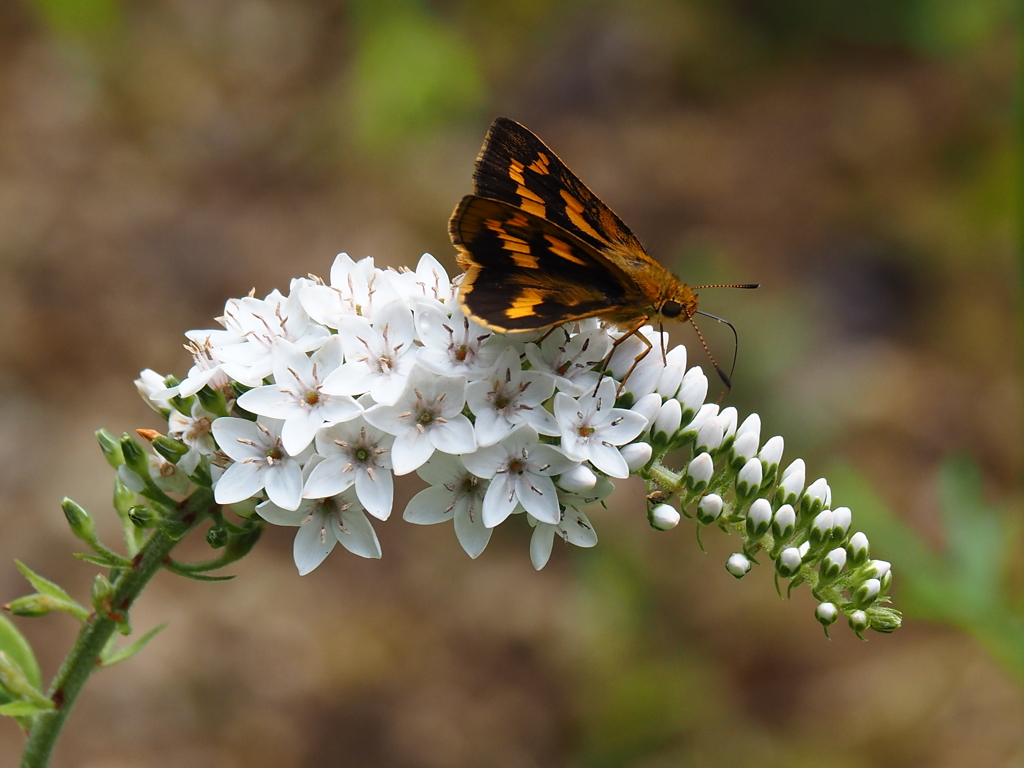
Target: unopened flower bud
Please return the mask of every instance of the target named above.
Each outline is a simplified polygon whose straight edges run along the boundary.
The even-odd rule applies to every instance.
[[[850,558],[851,567],[855,567],[861,565],[867,562],[869,555],[869,544],[868,539],[865,534],[861,532],[857,532],[851,538],[847,546],[847,550]]]
[[[852,592],[851,597],[852,602],[860,608],[865,608],[871,604],[876,599],[880,592],[881,586],[879,579],[872,578],[865,581]]]
[[[657,393],[667,398],[674,398],[679,390],[685,372],[687,355],[685,346],[679,344],[667,353],[665,363],[657,384]]]
[[[783,541],[791,537],[794,533],[796,522],[796,516],[794,508],[790,505],[783,505],[774,513],[772,526],[774,536],[777,541]]]
[[[809,541],[805,541],[799,545],[798,549],[801,559],[805,559],[807,555],[811,546]]]
[[[149,465],[148,458],[145,452],[133,438],[127,433],[121,436],[120,444],[125,461],[125,464],[130,470],[141,478],[149,478]]]
[[[802,557],[797,547],[788,547],[782,551],[776,564],[776,569],[779,575],[787,578],[793,576],[799,571],[802,561]]]
[[[136,527],[145,529],[151,527],[157,521],[157,516],[155,512],[147,506],[141,505],[133,505],[127,512],[128,517],[132,523]]]
[[[747,557],[740,553],[734,553],[728,559],[726,565],[726,570],[732,575],[738,579],[743,577],[751,569],[751,563]]]
[[[891,565],[888,561],[880,560],[870,560],[864,568],[864,574],[870,578],[881,579],[890,572]]]
[[[826,581],[832,581],[837,578],[846,564],[847,556],[845,549],[841,548],[835,548],[828,553],[820,565],[819,571],[822,579]]]
[[[8,697],[0,698],[5,704],[9,698],[18,701],[28,701],[40,709],[49,710],[54,708],[53,702],[42,693],[30,680],[23,669],[15,662],[7,652],[0,650],[0,693],[7,693]]]
[[[746,531],[749,538],[755,540],[760,538],[769,530],[772,520],[772,511],[770,503],[765,499],[761,498],[754,501],[747,513],[746,526]]]
[[[659,394],[655,393],[651,393],[637,400],[632,406],[630,410],[643,416],[647,420],[648,430],[652,426],[661,409],[663,400]]]
[[[801,514],[805,519],[813,517],[827,507],[826,501],[830,498],[831,494],[829,487],[825,478],[820,478],[809,485],[800,500],[801,508]]]
[[[682,415],[682,407],[678,400],[668,399],[662,405],[651,429],[651,436],[652,442],[660,446],[665,446],[670,442],[680,428]]]
[[[695,366],[686,371],[676,397],[682,404],[684,418],[693,418],[703,406],[708,390],[708,380],[700,367]]]
[[[711,455],[705,452],[695,457],[688,465],[685,480],[686,487],[692,493],[698,493],[704,490],[707,486],[713,475],[714,469],[714,464]]]
[[[660,504],[651,509],[649,519],[652,527],[658,530],[665,531],[669,530],[677,526],[681,518],[680,514],[674,507],[669,504]]]
[[[681,436],[687,438],[691,436],[695,438],[703,425],[710,419],[717,416],[718,412],[718,405],[709,403],[702,406],[689,423],[681,429]],[[686,417],[685,404],[684,409],[683,416]]]
[[[46,615],[54,611],[64,610],[66,602],[50,595],[37,593],[18,598],[4,605],[4,609],[13,615],[24,617],[37,617]]]
[[[741,498],[747,497],[754,494],[759,490],[762,479],[762,466],[760,461],[756,458],[750,458],[739,471],[736,482],[736,494]]]
[[[114,594],[114,589],[109,579],[102,574],[97,574],[94,579],[91,591],[91,603],[95,611],[101,615],[108,615],[111,610],[111,600]]]
[[[784,439],[780,436],[776,436],[769,439],[761,448],[758,454],[758,458],[764,463],[765,475],[768,475],[779,466],[783,454],[784,446]]]
[[[756,456],[757,448],[757,436],[749,432],[742,434],[738,434],[732,446],[730,463],[732,467],[738,469],[748,462],[747,461]],[[763,467],[761,475],[763,476]]]
[[[708,525],[716,521],[721,514],[724,504],[722,497],[717,494],[706,494],[700,501],[697,508],[696,518],[701,524]]]
[[[752,434],[755,439],[755,444],[759,441],[761,425],[761,421],[759,415],[755,413],[751,413],[740,425],[737,430],[737,440],[741,435]]]
[[[845,538],[850,526],[852,519],[852,515],[849,507],[839,507],[833,510],[833,520],[832,535],[834,541],[840,542]]]
[[[804,487],[805,475],[804,463],[802,459],[796,459],[783,472],[776,495],[776,504],[796,504],[802,493]]]
[[[727,440],[735,437],[737,429],[738,419],[738,410],[734,407],[730,406],[722,410],[718,416],[723,426],[724,438]]]
[[[817,546],[827,541],[831,541],[832,525],[833,522],[831,510],[822,510],[813,520],[809,533],[809,540],[813,546]]]
[[[637,442],[623,446],[620,450],[621,455],[626,462],[628,468],[631,473],[635,472],[645,466],[650,460],[653,454],[653,448],[649,443],[643,442]]]
[[[876,606],[871,609],[869,616],[870,625],[872,630],[882,633],[892,633],[902,625],[902,618],[900,612],[894,609],[882,606]]]
[[[95,523],[86,510],[69,498],[64,498],[61,506],[70,527],[76,537],[90,544],[97,541]]]
[[[187,445],[180,441],[163,435],[156,435],[151,442],[155,451],[161,456],[169,462],[176,465],[181,458],[188,453],[189,449]]]
[[[212,389],[208,386],[204,386],[196,394],[204,410],[216,417],[224,417],[230,415],[228,410],[227,403],[224,392],[219,389]]]
[[[832,602],[823,602],[818,605],[815,611],[815,618],[826,628],[834,623],[838,617],[838,609]]]
[[[867,614],[862,610],[854,610],[848,614],[848,620],[850,628],[859,635],[859,634],[867,629],[869,625]]]
[[[220,549],[226,545],[228,538],[228,532],[223,526],[217,525],[213,525],[207,532],[205,537],[208,545],[214,549]]]
[[[557,483],[560,488],[571,493],[576,493],[589,490],[595,486],[597,481],[597,476],[589,467],[584,464],[580,464],[559,476]]]
[[[716,452],[721,445],[724,438],[724,431],[725,423],[717,416],[713,416],[703,423],[698,432],[694,450],[699,453],[704,452],[712,453]]]
[[[116,469],[124,463],[124,459],[119,439],[105,429],[99,429],[95,434],[105,457],[110,466]]]

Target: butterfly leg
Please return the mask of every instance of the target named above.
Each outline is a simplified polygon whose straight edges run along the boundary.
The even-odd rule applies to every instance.
[[[649,318],[645,316],[639,319],[632,327],[613,343],[612,348],[602,367],[598,382],[599,386],[607,370],[608,365],[618,346],[630,337],[635,336],[645,345],[645,349],[636,357],[621,381],[617,392],[617,396],[621,395],[624,385],[637,366],[651,351],[653,346],[649,339],[639,332]],[[595,386],[594,395],[597,391],[597,386]]]

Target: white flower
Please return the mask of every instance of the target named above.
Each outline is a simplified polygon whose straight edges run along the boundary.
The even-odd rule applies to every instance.
[[[475,559],[484,551],[494,529],[486,527],[483,520],[483,499],[488,486],[487,481],[479,478],[467,469],[459,457],[436,452],[416,473],[432,486],[421,491],[409,501],[402,518],[414,524],[434,524],[454,519],[455,533],[460,544],[469,556]]]
[[[418,367],[411,377],[406,390],[394,406],[378,405],[365,412],[364,417],[368,423],[396,437],[392,450],[392,462],[395,474],[404,475],[421,466],[437,450],[454,455],[472,453],[477,447],[472,425],[461,412],[465,402],[465,379],[461,377],[436,376]]]
[[[558,436],[559,429],[552,414],[541,405],[552,396],[554,389],[554,380],[550,375],[532,371],[523,371],[518,353],[510,346],[499,357],[495,368],[487,378],[469,383],[466,390],[467,404],[476,417],[475,428],[478,446],[493,445],[506,436],[518,425],[527,424],[543,435]]]
[[[271,419],[255,422],[233,417],[224,417],[213,421],[212,432],[220,449],[234,461],[215,484],[215,500],[221,504],[233,504],[250,498],[265,489],[270,500],[283,509],[296,510],[301,502],[302,476],[299,461],[284,449],[280,436],[282,422]]]
[[[426,299],[427,303],[432,303],[446,309],[455,303],[455,290],[444,267],[430,253],[424,253],[420,259],[415,271],[406,271],[398,273],[392,276],[392,283],[402,286],[400,291],[403,295],[410,294],[414,300],[419,301]]]
[[[255,388],[238,397],[238,406],[250,412],[284,421],[281,435],[285,449],[292,455],[298,454],[310,444],[319,428],[354,418],[362,412],[362,408],[350,396],[330,395],[322,391],[323,380],[341,364],[340,339],[333,335],[310,357],[290,343],[282,339],[275,344],[273,351],[274,384]]]
[[[678,345],[668,351],[665,358],[665,365],[659,376],[656,392],[667,398],[674,398],[680,387],[686,370],[687,354],[686,346]]]
[[[415,308],[416,329],[424,348],[419,353],[418,364],[437,375],[476,378],[491,370],[500,354],[508,344],[502,336],[492,342],[493,332],[465,316],[457,305],[442,310],[436,306],[428,304],[417,304]],[[451,317],[447,316],[446,311],[452,311]]]
[[[617,447],[626,444],[638,436],[646,427],[646,419],[637,413],[614,407],[617,383],[609,378],[601,382],[596,392],[575,399],[563,392],[556,393],[554,403],[555,415],[561,431],[561,446],[564,454],[577,461],[589,461],[596,467],[612,477],[625,478],[629,475],[628,465]]]
[[[540,344],[530,343],[525,346],[525,354],[535,370],[546,372],[555,377],[558,390],[574,397],[593,392],[600,375],[595,369],[608,355],[612,342],[606,330],[601,328],[590,329],[571,336],[563,327],[553,331]]]
[[[654,392],[665,369],[662,353],[667,336],[654,330],[649,326],[645,326],[637,332],[619,340],[609,361],[607,368],[623,385],[624,390],[633,394],[635,398],[640,398]]]
[[[534,533],[531,538],[530,549],[531,562],[539,572],[549,560],[555,535],[559,535],[567,543],[586,548],[595,546],[598,540],[596,532],[585,514],[574,506],[567,506],[559,520],[553,524],[530,518],[531,523],[535,523]]]
[[[514,431],[496,445],[479,449],[462,457],[467,468],[479,477],[492,479],[483,501],[483,517],[485,526],[492,528],[504,521],[515,509],[518,504],[540,521],[556,524],[560,518],[557,492],[552,477],[568,471],[577,463],[552,446],[539,444],[537,432],[531,426],[523,426]]]
[[[177,466],[187,474],[193,474],[203,456],[213,456],[217,447],[212,435],[211,430],[215,416],[206,411],[197,399],[191,407],[191,416],[186,416],[172,409],[168,418],[168,436],[182,441],[190,450],[178,460]]]
[[[274,290],[263,301],[252,297],[228,301],[224,317],[218,319],[227,330],[217,335],[216,358],[222,361],[221,370],[231,378],[249,387],[259,386],[273,371],[273,349],[277,341],[282,339],[291,342],[302,352],[309,352],[319,347],[328,337],[329,331],[321,325],[311,323],[296,294],[286,297]],[[188,334],[194,340],[193,334],[204,335],[209,344],[217,332],[201,331]]]
[[[151,408],[158,411],[173,408],[168,399],[174,395],[173,391],[169,390],[163,376],[150,369],[144,369],[135,381],[137,391]]]
[[[276,525],[300,527],[293,544],[293,558],[300,575],[306,575],[320,565],[338,542],[349,551],[364,558],[381,558],[380,542],[351,488],[342,494],[322,499],[304,499],[296,510],[284,509],[268,500],[256,506],[256,511],[267,521]],[[313,457],[307,466],[307,475],[311,464],[314,470],[319,458]]]
[[[318,463],[306,480],[302,494],[304,498],[326,498],[334,496],[354,485],[357,497],[367,512],[382,520],[386,520],[391,512],[393,501],[393,485],[390,450],[395,438],[368,424],[361,417],[354,420],[320,429],[315,438],[316,451],[324,460]]]
[[[373,317],[377,309],[399,298],[397,293],[383,271],[375,268],[373,258],[367,257],[355,262],[344,252],[336,257],[331,269],[329,287],[318,278],[314,281],[304,281],[297,293],[303,307],[316,322],[331,328],[340,329],[344,318],[355,316]]]
[[[415,332],[412,313],[401,301],[394,301],[380,308],[376,314],[372,325],[364,318],[352,316],[340,319],[339,335],[344,351],[345,362],[324,381],[323,391],[332,395],[360,395],[368,392],[376,403],[393,405],[404,391],[420,350],[414,343]]]
[[[222,362],[217,355],[217,351],[212,339],[213,335],[218,335],[222,342],[229,338],[233,344],[243,343],[242,337],[225,331],[192,331],[187,334],[190,342],[184,346],[193,357],[193,365],[185,379],[169,390],[168,394],[177,394],[183,397],[190,397],[207,385],[214,389],[221,389],[229,383],[230,379],[221,369]]]

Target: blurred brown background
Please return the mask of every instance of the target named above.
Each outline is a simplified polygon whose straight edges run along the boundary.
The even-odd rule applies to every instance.
[[[227,298],[287,288],[289,277],[327,273],[337,251],[398,267],[429,251],[455,269],[445,221],[470,184],[473,161],[491,118],[507,114],[535,130],[686,282],[761,282],[759,292],[703,291],[702,305],[738,326],[741,352],[730,403],[763,416],[763,435],[784,434],[787,460],[803,455],[811,479],[825,474],[871,538],[873,554],[893,561],[905,628],[862,644],[841,624],[824,640],[806,589],[781,602],[764,567],[737,583],[722,568],[735,543],[709,530],[701,554],[688,521],[669,534],[650,530],[632,485],[593,518],[602,542],[592,551],[559,547],[541,574],[530,567],[526,525],[503,525],[477,563],[463,554],[450,527],[413,528],[399,519],[416,480],[402,487],[393,520],[377,525],[385,558],[369,563],[338,549],[313,575],[299,579],[291,562],[291,531],[273,528],[229,584],[203,585],[162,574],[133,612],[137,631],[168,619],[171,626],[134,660],[96,675],[78,704],[53,765],[123,767],[499,766],[1024,766],[1018,299],[1013,240],[1014,141],[1012,107],[1015,39],[1007,4],[998,0],[723,0],[407,1],[275,0],[6,0],[0,8],[0,602],[28,591],[11,560],[16,556],[85,600],[95,568],[68,556],[77,548],[58,507],[66,493],[98,516],[114,541],[109,472],[91,432],[160,426],[131,384],[142,367],[181,375],[189,368],[182,332],[211,326]],[[72,619],[19,620],[51,676],[75,634]],[[0,721],[0,767],[16,766],[23,738],[12,720]],[[711,344],[726,357],[732,338],[708,327]]]

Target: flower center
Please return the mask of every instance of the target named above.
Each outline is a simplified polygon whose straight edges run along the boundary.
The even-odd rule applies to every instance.
[[[495,407],[499,410],[503,410],[508,407],[511,403],[511,398],[506,395],[497,395],[494,400]]]
[[[456,360],[460,362],[464,362],[469,355],[469,346],[465,344],[462,344],[455,347],[453,354]]]
[[[593,427],[584,425],[578,428],[578,432],[579,436],[585,438],[590,436],[595,433],[596,429]]]
[[[508,471],[511,473],[522,474],[525,470],[526,466],[524,461],[521,459],[514,459],[510,461],[508,467]]]
[[[303,397],[305,403],[310,406],[314,406],[318,404],[320,400],[320,395],[318,391],[314,390],[308,390]]]
[[[352,456],[357,462],[367,462],[371,458],[372,454],[370,450],[365,445],[357,448],[353,451]]]
[[[437,419],[433,411],[425,410],[418,415],[417,422],[423,426],[429,426]]]

